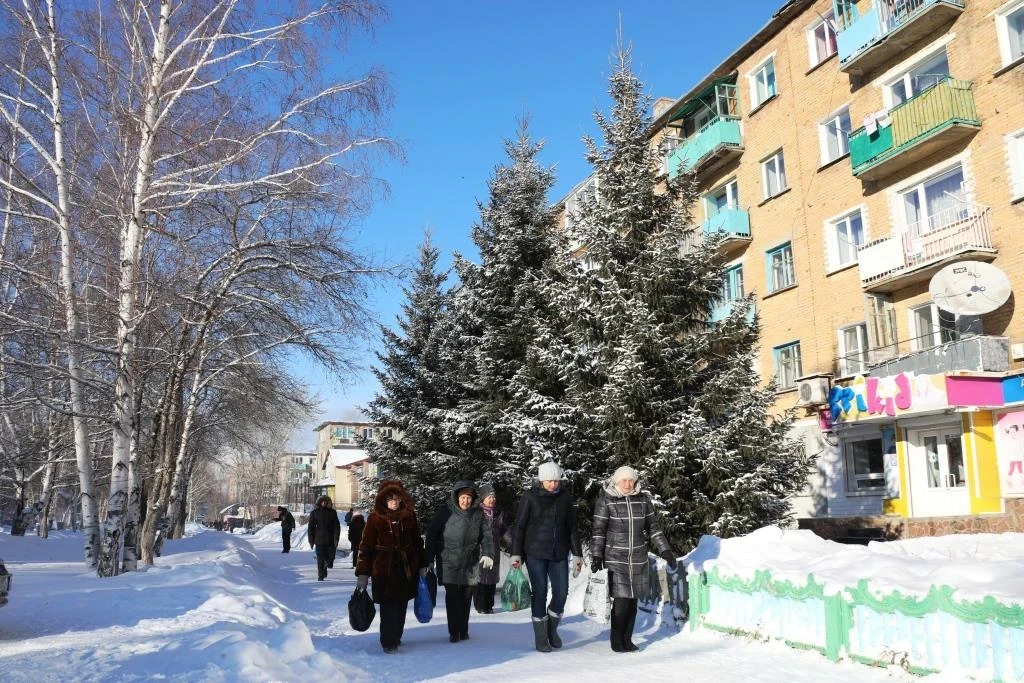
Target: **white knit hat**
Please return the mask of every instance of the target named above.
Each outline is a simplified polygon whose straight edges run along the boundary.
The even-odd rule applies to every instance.
[[[629,479],[635,481],[639,480],[639,474],[634,468],[624,465],[615,470],[611,478],[612,483],[615,484],[624,479]]]
[[[559,480],[563,479],[563,470],[558,464],[552,461],[548,461],[539,466],[537,479],[541,481]]]

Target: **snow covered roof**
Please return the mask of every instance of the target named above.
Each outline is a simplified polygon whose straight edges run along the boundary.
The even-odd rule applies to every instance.
[[[335,467],[343,467],[361,462],[368,459],[369,457],[363,449],[355,448],[330,448],[330,456]]]

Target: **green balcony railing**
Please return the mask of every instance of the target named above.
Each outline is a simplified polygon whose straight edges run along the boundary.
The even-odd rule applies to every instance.
[[[713,236],[723,233],[726,239],[736,238],[745,239],[750,239],[750,220],[748,211],[736,208],[725,208],[719,210],[715,215],[708,218],[703,225],[704,235]]]
[[[971,82],[946,77],[931,87],[889,111],[890,126],[880,126],[870,135],[864,127],[850,133],[849,146],[852,170],[856,176],[897,155],[920,142],[956,125],[980,126],[973,96]]]
[[[742,137],[739,120],[733,117],[720,117],[708,123],[670,154],[668,161],[669,177],[675,177],[685,170],[697,167],[710,155],[722,146],[737,148],[742,146]]]

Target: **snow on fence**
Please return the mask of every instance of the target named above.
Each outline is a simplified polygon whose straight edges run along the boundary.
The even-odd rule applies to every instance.
[[[993,680],[1017,680],[1024,677],[1024,607],[1018,604],[1006,604],[990,596],[980,600],[956,600],[954,587],[933,585],[925,596],[903,595],[899,590],[880,595],[871,589],[866,579],[832,594],[810,573],[804,585],[774,579],[769,571],[757,571],[752,579],[723,575],[714,566],[708,571],[692,571],[689,577],[690,627],[782,640],[791,647],[817,650],[835,662],[845,655],[858,662],[879,666],[898,665],[912,673],[923,674],[945,671],[958,671]]]

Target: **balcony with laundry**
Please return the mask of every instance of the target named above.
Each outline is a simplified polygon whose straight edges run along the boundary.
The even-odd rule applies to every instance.
[[[735,75],[714,82],[683,106],[667,124],[667,133],[663,140],[663,150],[665,154],[665,171],[671,179],[685,171],[700,174],[706,173],[739,156],[743,151],[742,135]]]
[[[850,133],[849,140],[850,159],[853,175],[863,180],[877,180],[893,174],[947,147],[975,134],[981,127],[974,101],[971,82],[940,75],[934,83],[890,109],[871,114],[864,119],[864,126]]]
[[[963,170],[958,166],[945,173],[922,183],[902,193],[900,199],[905,217],[904,224],[899,230],[858,248],[859,271],[862,289],[873,292],[889,292],[927,280],[945,264],[966,259],[990,261],[998,254],[991,236],[990,208],[967,201],[963,192]]]
[[[965,0],[872,0],[870,9],[864,9],[868,3],[863,0],[834,0],[840,71],[853,74],[866,74],[897,60],[911,47],[930,36],[934,36],[961,14],[965,8]]]

